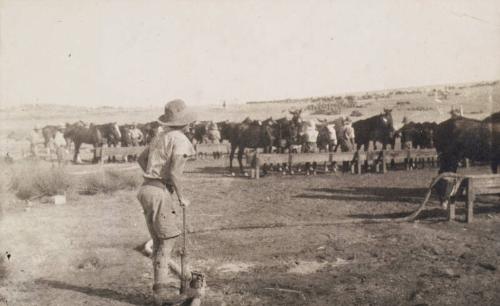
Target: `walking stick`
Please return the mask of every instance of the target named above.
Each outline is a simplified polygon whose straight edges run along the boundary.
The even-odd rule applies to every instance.
[[[183,245],[181,253],[181,286],[180,290],[181,294],[182,294],[186,293],[188,288],[189,288],[189,280],[187,276],[186,277],[187,257],[187,240],[186,219],[186,208],[184,204],[183,206],[179,197],[179,203],[181,204],[183,213]]]

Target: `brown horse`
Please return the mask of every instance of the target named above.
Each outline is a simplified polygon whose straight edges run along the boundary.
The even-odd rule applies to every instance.
[[[152,139],[156,136],[160,127],[161,126],[159,122],[155,121],[152,121],[145,124],[139,124],[137,125],[139,129],[140,129],[144,136],[142,141],[139,145],[145,145],[149,144]]]
[[[384,151],[389,143],[394,149],[395,132],[392,115],[392,110],[385,108],[383,113],[372,117],[354,122],[353,127],[355,131],[355,141],[357,145],[357,151],[363,146],[366,152],[368,149],[369,142],[372,141],[374,149],[377,150],[376,143],[377,141],[382,142]]]
[[[97,126],[91,124],[90,128],[78,125],[74,125],[67,127],[65,132],[64,137],[71,140],[74,144],[74,151],[73,162],[79,162],[79,154],[80,148],[83,143],[90,144],[94,146],[94,156],[93,161],[96,162],[97,160],[97,155],[96,148],[102,146],[104,140]]]
[[[272,129],[270,121],[264,123],[246,118],[244,121],[238,124],[221,125],[221,136],[230,138],[229,140],[231,144],[231,150],[229,158],[230,162],[230,169],[232,169],[232,162],[236,149],[238,149],[238,154],[237,156],[239,164],[240,172],[243,173],[242,159],[245,148],[250,148],[254,149],[261,148],[268,148],[272,146],[273,140]]]
[[[457,116],[440,123],[437,127],[435,137],[436,150],[438,151],[440,162],[440,168],[439,173],[446,172],[457,172],[458,164],[462,159],[467,158],[473,161],[489,161],[491,164],[491,169],[493,173],[497,173],[500,160],[500,112],[496,112],[482,121],[464,117]]]
[[[61,127],[53,125],[47,125],[42,128],[42,135],[44,139],[44,142],[45,148],[49,148],[51,142],[55,137],[57,131],[61,129]]]

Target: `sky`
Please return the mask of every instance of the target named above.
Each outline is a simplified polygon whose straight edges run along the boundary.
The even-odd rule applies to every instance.
[[[248,0],[160,1],[125,0],[0,0],[0,107],[38,103],[95,106],[158,106],[178,97],[193,105],[227,103],[329,95],[348,92],[437,84],[500,79],[500,0],[405,0],[341,0],[337,1],[277,0],[252,1]]]

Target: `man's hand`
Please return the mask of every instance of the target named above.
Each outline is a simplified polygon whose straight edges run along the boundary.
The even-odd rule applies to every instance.
[[[180,198],[179,201],[181,206],[186,207],[190,205],[190,201],[184,198]]]
[[[166,184],[166,189],[170,192],[168,193],[173,194],[174,192],[173,186],[170,184]]]

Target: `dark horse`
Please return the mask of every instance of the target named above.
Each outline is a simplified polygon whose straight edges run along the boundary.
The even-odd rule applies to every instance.
[[[106,142],[108,146],[113,146],[115,147],[120,144],[121,139],[122,137],[119,126],[116,122],[112,123],[109,123],[97,125],[94,126],[100,131],[101,135]]]
[[[119,143],[121,136],[118,125],[115,123],[107,123],[109,124],[95,125],[91,124],[90,127],[83,127],[78,125],[74,126],[67,127],[65,132],[64,137],[72,140],[75,145],[73,161],[76,162],[78,161],[79,152],[80,148],[83,143],[92,144],[94,148],[101,147],[106,142],[108,146],[113,145],[115,146]],[[97,161],[97,153],[94,149],[94,162]]]
[[[242,123],[221,123],[221,135],[223,139],[228,139],[231,145],[231,150],[229,158],[230,162],[230,169],[232,169],[232,162],[237,147],[238,152],[237,156],[241,173],[245,172],[243,170],[242,159],[245,148],[250,148],[254,149],[261,148],[269,148],[273,142],[272,128],[269,121],[264,123],[246,118]]]
[[[52,140],[55,138],[56,132],[61,128],[58,126],[51,125],[47,125],[42,128],[42,135],[44,139],[44,142],[45,148],[48,148],[51,141]]]
[[[439,155],[440,161],[440,168],[439,173],[448,172],[456,172],[458,167],[459,162],[465,158],[475,161],[491,162],[491,168],[493,173],[497,173],[498,165],[500,161],[500,112],[496,112],[482,121],[463,117],[457,117],[451,118],[439,124],[436,129],[435,138],[436,149]]]
[[[145,124],[138,124],[138,128],[140,129],[144,136],[142,141],[139,145],[146,145],[150,143],[152,139],[156,136],[160,127],[161,126],[159,122],[155,121],[152,121]]]
[[[434,148],[434,134],[437,127],[437,124],[433,122],[427,122],[419,123],[409,122],[402,127],[397,133],[401,136],[401,144],[406,145],[411,144],[413,148]]]
[[[384,113],[365,119],[354,122],[353,127],[355,131],[355,141],[357,145],[357,150],[359,150],[363,145],[366,152],[370,141],[373,141],[373,146],[376,151],[376,141],[382,142],[384,151],[389,143],[394,148],[395,137],[394,139],[395,131],[393,124],[392,110],[384,109]]]
[[[274,146],[276,146],[278,153],[282,153],[286,150],[290,149],[291,145],[298,144],[300,143],[300,127],[297,120],[290,120],[285,117],[273,121],[275,122],[272,126],[272,132],[274,139]]]
[[[91,125],[90,127],[86,127],[77,125],[67,126],[63,137],[70,139],[74,144],[74,151],[73,162],[79,162],[79,154],[80,148],[83,143],[92,144],[96,150],[96,148],[102,145],[103,141],[102,135],[95,125]],[[97,153],[95,149],[94,152],[94,162],[97,161]]]

